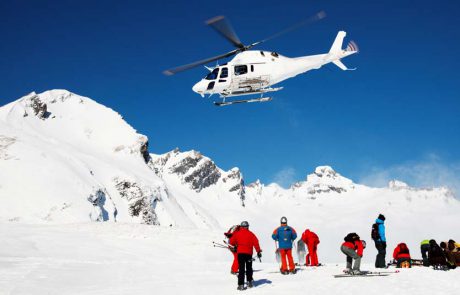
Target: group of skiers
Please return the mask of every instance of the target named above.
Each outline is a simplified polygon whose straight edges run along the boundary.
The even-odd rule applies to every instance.
[[[255,249],[259,260],[263,255],[257,237],[249,229],[249,224],[246,220],[239,225],[232,226],[225,234],[228,239],[228,247],[233,252],[234,258],[231,268],[231,274],[238,274],[238,290],[245,290],[244,280],[246,276],[248,288],[254,287],[252,263],[253,248]],[[438,245],[435,240],[424,240],[421,244],[421,250],[424,266],[442,266],[448,268],[454,268],[460,265],[460,244],[452,240]],[[281,263],[280,270],[281,274],[295,274],[296,270],[292,253],[293,243],[297,236],[295,229],[288,225],[286,216],[280,219],[280,226],[273,231],[272,238],[276,244],[276,254],[280,256]],[[349,233],[345,238],[340,248],[341,252],[346,255],[346,268],[345,272],[354,275],[362,274],[360,266],[366,244],[356,233]],[[385,232],[385,216],[380,213],[371,228],[371,237],[374,242],[378,253],[375,260],[375,268],[387,268],[385,261],[387,244]],[[305,261],[305,266],[318,266],[317,247],[320,241],[317,235],[309,229],[306,229],[301,236],[301,241],[307,246],[308,250]],[[409,248],[402,242],[397,245],[393,252],[393,258],[397,267],[410,268],[415,260],[411,259]]]
[[[259,260],[262,256],[262,252],[257,237],[249,229],[249,224],[246,220],[239,225],[232,226],[224,235],[228,238],[229,249],[233,252],[234,258],[231,268],[231,274],[238,274],[238,290],[245,290],[244,280],[246,276],[248,289],[253,287],[253,276],[252,261],[253,249],[255,249]],[[290,273],[295,274],[296,270],[294,260],[292,254],[293,243],[297,236],[295,229],[287,225],[287,217],[282,217],[280,221],[280,226],[273,231],[272,237],[277,245],[276,250],[281,260],[281,265],[280,269],[281,273],[285,275]],[[318,266],[317,246],[320,242],[318,236],[313,232],[308,229],[302,233],[301,239],[307,246],[309,251],[305,264],[307,266]]]

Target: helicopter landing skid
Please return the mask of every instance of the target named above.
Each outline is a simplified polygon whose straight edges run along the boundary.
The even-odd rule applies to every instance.
[[[260,102],[267,102],[272,100],[272,98],[270,97],[263,97],[261,98],[252,99],[244,100],[238,100],[230,101],[224,102],[226,101],[220,102],[214,102],[214,105],[217,106],[225,106],[235,104],[247,103]]]

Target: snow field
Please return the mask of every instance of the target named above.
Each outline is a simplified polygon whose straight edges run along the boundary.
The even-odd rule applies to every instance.
[[[236,294],[237,279],[230,272],[232,256],[227,250],[213,247],[211,241],[221,241],[223,236],[222,232],[213,230],[168,228],[126,223],[96,223],[53,225],[36,225],[13,223],[0,223],[0,234],[3,243],[0,252],[0,294],[51,294]],[[327,263],[324,267],[301,269],[298,274],[285,276],[279,274],[276,262],[270,259],[269,252],[264,251],[263,263],[254,262],[256,288],[245,291],[249,294],[298,294],[299,292],[313,294],[456,294],[460,287],[460,270],[436,271],[429,268],[417,267],[410,269],[401,269],[400,273],[384,277],[342,278],[333,278],[333,274],[340,274],[344,267],[344,257],[336,263]],[[365,253],[362,269],[373,270],[371,266],[374,259]],[[329,255],[320,249],[320,259]],[[268,249],[264,241],[261,246]]]

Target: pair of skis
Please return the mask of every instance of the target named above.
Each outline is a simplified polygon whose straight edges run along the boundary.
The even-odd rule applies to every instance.
[[[391,274],[395,273],[399,273],[399,270],[395,270],[397,271],[381,271],[377,272],[367,271],[360,271],[362,272],[358,274],[354,274],[347,272],[344,271],[344,274],[334,275],[335,278],[355,277],[367,277],[384,276],[388,276]]]

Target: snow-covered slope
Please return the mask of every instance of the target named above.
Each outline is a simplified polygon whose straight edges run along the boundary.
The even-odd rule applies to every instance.
[[[187,226],[195,226],[168,192],[164,182],[145,164],[150,161],[147,137],[139,134],[114,111],[101,105],[90,99],[62,90],[53,90],[38,94],[32,93],[0,108],[0,220],[7,221],[44,222],[120,221]]]

